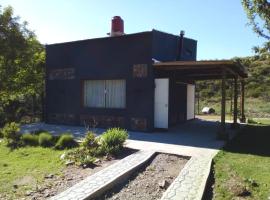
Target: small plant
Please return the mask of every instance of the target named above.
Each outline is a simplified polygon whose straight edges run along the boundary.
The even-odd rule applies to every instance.
[[[55,146],[56,149],[66,149],[73,148],[77,146],[78,146],[77,142],[76,142],[71,134],[65,133],[66,134],[62,134],[58,140]]]
[[[108,129],[105,133],[103,133],[100,139],[101,147],[102,148],[104,148],[107,153],[110,154],[118,154],[119,152],[123,147],[124,143],[128,137],[127,131],[123,129],[117,128],[110,128],[112,129]]]
[[[23,134],[21,138],[24,145],[33,146],[38,146],[39,144],[39,136],[37,135],[33,135],[35,134],[26,133],[28,134]]]
[[[83,147],[87,149],[91,149],[96,148],[98,147],[98,143],[94,133],[90,131],[89,130],[86,134],[86,135],[82,143],[81,142],[82,147]]]
[[[50,133],[46,132],[42,132],[44,133],[40,133],[39,136],[38,142],[40,146],[45,147],[50,147],[54,145],[54,141],[53,143],[54,139],[53,137]]]
[[[20,144],[20,140],[21,134],[19,133],[20,129],[20,125],[18,123],[12,122],[11,123],[7,123],[2,130],[2,133],[4,137],[7,142],[7,145],[11,147],[15,147],[19,145]]]
[[[84,167],[88,167],[93,166],[96,160],[96,158],[89,155],[85,156],[81,161],[81,165]]]
[[[252,118],[248,118],[247,123],[252,124],[258,124],[258,122],[257,122],[253,119]]]
[[[73,149],[68,152],[67,151],[66,159],[69,160],[74,161],[76,165],[83,166],[83,167],[87,167],[94,164],[94,163],[96,159],[95,157],[89,154],[88,150],[82,147],[78,147],[80,148]]]

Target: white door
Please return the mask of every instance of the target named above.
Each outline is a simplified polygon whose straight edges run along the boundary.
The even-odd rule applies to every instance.
[[[154,127],[157,128],[163,128],[167,129],[168,127],[168,111],[169,91],[169,79],[167,78],[162,78],[160,79],[155,79],[155,89],[154,115]]]
[[[195,104],[195,85],[188,84],[187,87],[187,120],[192,119],[196,118],[195,117],[195,113],[193,112],[195,112],[194,108]]]

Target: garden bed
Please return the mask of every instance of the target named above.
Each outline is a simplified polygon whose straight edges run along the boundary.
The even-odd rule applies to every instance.
[[[129,155],[135,152],[135,150],[127,148],[124,148],[118,156],[114,157],[106,157],[103,159],[98,159],[98,161],[91,167],[84,168],[79,166],[74,165],[70,165],[63,169],[63,170],[60,175],[48,174],[44,176],[44,182],[40,185],[38,186],[36,190],[32,191],[27,191],[25,195],[29,197],[29,199],[46,199],[46,198],[54,196],[64,191],[70,187],[81,181],[87,177],[107,167]]]
[[[144,167],[135,174],[128,180],[109,191],[101,197],[97,198],[98,200],[111,199],[115,200],[117,199],[122,200],[126,199],[133,200],[144,200],[159,199],[169,186],[179,174],[181,170],[184,166],[188,160],[188,159],[180,156],[160,153],[148,162],[147,167]]]
[[[53,196],[65,190],[90,175],[135,152],[135,150],[128,149],[123,146],[128,136],[127,131],[117,128],[112,128],[107,130],[98,138],[93,132],[87,131],[84,138],[81,143],[77,142],[71,133],[63,133],[58,136],[53,135],[47,131],[41,130],[30,133],[20,134],[20,124],[12,122],[6,124],[0,131],[0,199],[45,199]]]

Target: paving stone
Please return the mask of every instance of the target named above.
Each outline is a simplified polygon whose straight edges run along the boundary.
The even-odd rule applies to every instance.
[[[208,156],[204,157],[192,157],[185,166],[182,170],[179,175],[163,195],[161,199],[162,200],[200,200],[202,197],[207,178],[208,177],[212,159],[212,156]],[[171,194],[176,194],[174,195]]]

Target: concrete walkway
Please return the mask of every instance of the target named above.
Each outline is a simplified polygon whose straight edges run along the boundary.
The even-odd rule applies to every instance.
[[[183,124],[179,125],[168,130],[163,132],[153,132],[149,133],[129,131],[129,138],[127,141],[126,146],[131,148],[143,150],[151,150],[170,153],[182,155],[187,156],[206,156],[215,154],[224,144],[224,142],[216,140],[216,133],[218,129],[218,122],[213,122],[198,120],[194,120]],[[83,137],[86,131],[85,127],[77,126],[53,125],[46,124],[42,123],[31,124],[22,126],[21,132],[25,133],[40,129],[46,130],[56,135],[64,132],[68,132],[73,134],[77,138]],[[100,134],[106,130],[104,129],[95,129],[96,134]]]

